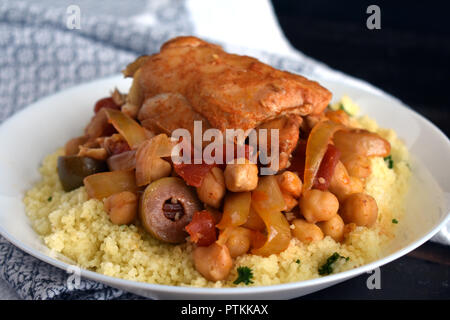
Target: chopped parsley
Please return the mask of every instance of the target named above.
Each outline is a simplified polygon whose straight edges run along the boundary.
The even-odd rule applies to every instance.
[[[326,262],[318,269],[319,275],[328,275],[332,273],[333,273],[333,264],[339,259],[345,259],[345,261],[347,261],[351,258],[342,256],[336,252],[334,252],[331,256],[327,258]]]
[[[386,157],[385,156],[384,160],[386,163],[389,169],[393,169],[394,165],[394,162],[391,155],[390,155]]]
[[[251,279],[253,278],[253,274],[251,269],[248,267],[244,266],[242,267],[238,267],[237,269],[238,273],[238,277],[233,283],[237,285],[238,284],[243,283],[246,285],[253,283],[253,282]]]
[[[393,220],[392,218],[392,223],[394,224],[398,224],[398,220],[394,218]]]
[[[298,264],[302,263],[301,262],[300,259],[297,259],[295,262]]]
[[[345,112],[350,116],[352,115],[347,111],[342,103],[340,103],[339,110],[343,110]]]
[[[49,202],[53,201],[52,200],[52,196],[51,196],[46,200]]]

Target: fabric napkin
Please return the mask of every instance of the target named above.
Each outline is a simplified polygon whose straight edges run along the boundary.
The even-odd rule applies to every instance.
[[[161,44],[174,36],[194,34],[222,44],[227,50],[252,55],[276,67],[308,75],[319,75],[342,79],[347,76],[333,70],[293,49],[285,39],[278,25],[269,1],[222,1],[172,0],[134,1],[130,8],[130,2],[108,1],[107,8],[96,1],[64,1],[44,0],[37,6],[31,0],[22,2],[14,1],[2,1],[0,7],[0,122],[40,98],[77,84],[117,73],[128,63],[140,55],[158,51]],[[139,299],[135,295],[89,280],[82,280],[77,290],[67,285],[68,274],[64,271],[49,265],[21,251],[0,236],[0,277],[20,298],[29,299]],[[80,12],[80,29],[69,29],[66,24],[72,11],[67,11],[72,2],[79,6]],[[244,6],[252,9],[252,15],[244,15],[229,9]],[[447,232],[441,239],[450,243]],[[244,7],[242,12],[250,12]]]

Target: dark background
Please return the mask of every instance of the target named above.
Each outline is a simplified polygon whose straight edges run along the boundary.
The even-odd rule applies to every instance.
[[[277,15],[282,28],[289,41],[298,49],[310,56],[327,64],[331,67],[367,81],[397,97],[429,119],[450,137],[450,6],[444,1],[373,1],[356,0],[334,1],[317,0],[297,1],[272,0]],[[370,4],[377,4],[381,10],[381,30],[368,30],[365,22],[369,16],[365,11]]]
[[[338,70],[367,81],[397,97],[437,125],[449,137],[450,135],[450,8],[445,1],[366,1],[356,0],[334,1],[316,0],[300,1],[272,0],[280,25],[291,44],[304,53]],[[428,242],[408,255],[381,268],[382,290],[368,290],[366,286],[367,279],[370,275],[366,274],[328,289],[303,297],[307,299],[450,299],[449,277],[450,273],[450,248]],[[381,10],[381,30],[368,30],[365,22],[369,16],[366,11],[370,4],[377,4]]]

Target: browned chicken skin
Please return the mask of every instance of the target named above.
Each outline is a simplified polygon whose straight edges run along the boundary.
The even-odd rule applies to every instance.
[[[159,53],[146,57],[142,57],[128,68],[124,74],[131,76],[139,68],[139,75],[135,77],[133,86],[138,83],[144,99],[138,118],[149,129],[155,127],[164,132],[172,131],[178,127],[182,127],[191,131],[193,120],[203,120],[204,129],[210,127],[225,131],[225,129],[241,129],[246,130],[260,127],[274,126],[280,129],[280,170],[287,165],[290,154],[296,146],[302,116],[322,113],[331,99],[331,93],[317,83],[300,76],[273,68],[251,57],[228,54],[218,46],[194,37],[179,37],[164,43]],[[175,105],[184,112],[175,111]],[[177,103],[169,105],[172,100]]]
[[[263,122],[285,114],[292,114],[305,115],[312,113],[322,113],[331,98],[331,93],[317,83],[310,81],[303,77],[275,69],[253,58],[226,53],[220,47],[206,42],[194,37],[178,37],[164,44],[161,48],[161,52],[150,57],[143,65],[140,83],[145,97],[151,97],[157,94],[170,92],[179,93],[185,97],[197,112],[203,115],[213,127],[222,130],[229,128],[251,129],[256,127]]]
[[[191,134],[192,137],[194,133],[194,121],[202,121],[202,129],[206,130],[211,127],[206,119],[200,114],[194,111],[192,107],[186,99],[181,94],[175,93],[162,93],[145,100],[138,114],[138,118],[143,126],[157,134],[162,133],[171,134],[175,129],[182,128],[187,129]]]

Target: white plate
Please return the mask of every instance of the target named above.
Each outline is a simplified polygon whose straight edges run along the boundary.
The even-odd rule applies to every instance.
[[[450,140],[428,121],[395,99],[359,82],[339,83],[318,79],[322,85],[330,89],[335,97],[347,94],[362,107],[362,112],[376,119],[381,126],[395,129],[402,138],[417,161],[413,162],[413,182],[407,202],[407,215],[398,226],[400,233],[385,257],[367,265],[344,272],[311,280],[280,285],[243,288],[226,288],[222,289],[181,287],[151,284],[125,280],[107,276],[87,270],[81,270],[81,276],[148,297],[163,299],[283,299],[301,296],[330,286],[376,268],[402,256],[419,246],[436,234],[448,219],[450,182]],[[65,271],[70,267],[62,257],[55,259],[33,230],[25,213],[22,201],[25,191],[40,179],[38,168],[46,155],[53,152],[70,138],[81,134],[84,127],[90,119],[95,101],[109,94],[110,90],[116,86],[121,90],[127,91],[131,82],[119,76],[115,76],[69,89],[39,101],[13,116],[0,126],[0,233],[15,245],[30,254]]]

